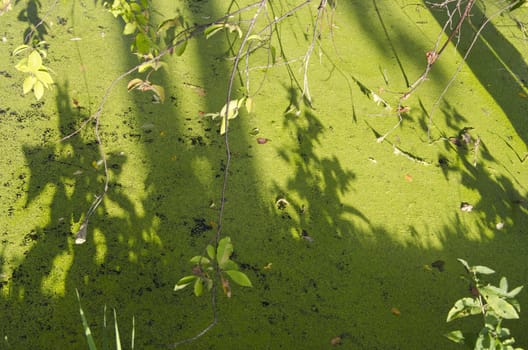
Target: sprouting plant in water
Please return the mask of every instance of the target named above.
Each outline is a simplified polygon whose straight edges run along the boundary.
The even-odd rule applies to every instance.
[[[233,252],[233,245],[229,237],[224,237],[218,243],[217,250],[211,245],[206,246],[207,256],[195,256],[189,260],[194,264],[192,271],[193,274],[181,278],[176,284],[174,290],[176,291],[181,290],[194,283],[194,294],[198,296],[202,295],[204,286],[209,290],[213,288],[215,273],[219,276],[223,290],[227,297],[231,297],[230,279],[234,282],[241,286],[253,287],[247,275],[240,271],[238,265],[230,258]]]
[[[523,350],[520,348],[514,348],[515,339],[511,335],[509,329],[502,326],[503,319],[519,319],[520,306],[515,298],[524,286],[517,287],[508,292],[508,282],[506,277],[502,277],[498,287],[485,282],[481,276],[495,273],[495,271],[488,267],[479,265],[471,266],[464,259],[457,259],[465,268],[469,276],[464,278],[469,280],[472,297],[465,297],[457,300],[449,312],[447,318],[447,322],[467,316],[481,314],[483,317],[484,324],[476,339],[474,347],[475,350],[489,350],[493,349],[514,350]],[[467,344],[467,340],[472,338],[471,335],[463,334],[459,329],[446,334],[447,338],[456,343],[463,344]]]
[[[37,100],[41,99],[44,93],[44,89],[50,87],[54,82],[49,72],[49,68],[43,65],[42,59],[47,57],[45,49],[46,42],[42,41],[37,43],[34,47],[27,45],[18,46],[13,52],[13,56],[15,56],[25,52],[30,52],[27,56],[23,58],[16,64],[15,68],[20,71],[27,74],[27,75],[23,83],[23,93],[26,94],[32,90]]]

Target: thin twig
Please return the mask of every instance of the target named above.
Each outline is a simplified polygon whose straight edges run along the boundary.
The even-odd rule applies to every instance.
[[[438,107],[441,101],[456,78],[458,74],[461,70],[469,55],[480,36],[482,32],[488,24],[496,17],[500,15],[511,8],[517,4],[517,2],[514,2],[500,9],[486,19],[480,27],[476,32],[461,62],[447,84],[444,89],[435,101],[432,106],[429,115],[430,123],[428,131],[428,136],[430,139],[430,128],[432,124],[432,117],[434,113]]]
[[[104,185],[102,193],[98,194],[91,204],[81,225],[76,235],[76,244],[82,244],[86,242],[87,229],[90,218],[98,207],[102,202],[109,188],[109,175],[106,155],[100,135],[100,119],[104,107],[108,99],[116,84],[129,75],[139,69],[143,65],[159,61],[162,57],[174,51],[174,49],[196,35],[203,32],[203,30],[213,24],[222,23],[232,16],[251,9],[259,5],[260,1],[230,13],[213,22],[196,26],[181,33],[183,39],[178,40],[176,43],[160,52],[158,55],[147,61],[141,63],[115,78],[107,88],[96,111],[90,116],[73,132],[60,139],[60,143],[80,133],[91,121],[95,120],[94,132],[98,146],[99,154],[103,162],[104,168]]]
[[[397,114],[399,119],[397,123],[388,131],[384,135],[377,139],[378,143],[384,141],[386,137],[402,124],[403,118],[401,111],[404,110],[403,105],[403,101],[409,98],[412,93],[426,80],[432,67],[447,46],[459,31],[463,23],[469,15],[470,11],[476,0],[469,0],[453,31],[443,44],[440,49],[437,49],[441,35],[444,33],[447,27],[452,20],[453,14],[449,14],[449,19],[446,21],[433,50],[427,52],[427,64],[424,71],[409,88],[405,93],[403,93],[398,102]],[[445,6],[452,1],[445,1],[441,6]],[[430,114],[429,124],[432,125],[432,114]],[[430,126],[428,129],[428,139],[430,139]],[[458,6],[462,0],[458,0],[457,5]]]
[[[215,250],[217,247],[221,236],[223,225],[223,219],[225,208],[227,189],[231,159],[231,152],[229,144],[229,125],[228,121],[229,109],[232,93],[235,77],[238,71],[238,67],[247,43],[257,19],[261,11],[265,6],[267,0],[262,0],[258,3],[258,9],[250,22],[246,33],[242,41],[232,68],[228,84],[226,100],[226,110],[223,116],[225,125],[225,132],[224,137],[226,156],[226,163],[224,169],[223,185],[222,185],[220,206],[218,216],[218,225],[215,237]],[[213,312],[213,320],[209,325],[194,336],[172,344],[170,347],[174,348],[185,343],[188,343],[196,340],[204,335],[217,324],[218,320],[216,305],[216,285],[214,282],[211,292],[211,301]],[[217,264],[215,267],[218,279],[222,278],[220,268]]]
[[[29,39],[30,39],[37,29],[37,28],[43,24],[44,24],[45,20],[49,15],[51,11],[52,11],[59,1],[60,0],[55,0],[48,9],[41,20],[36,24],[26,36],[24,39],[24,43],[27,44],[29,43]]]
[[[319,22],[322,16],[322,14],[325,9],[327,4],[327,0],[321,0],[319,7],[318,5],[318,10],[314,25],[312,40],[305,55],[304,60],[304,71],[303,86],[303,90],[302,94],[306,99],[310,105],[312,101],[309,89],[308,74],[308,70],[310,59],[316,43],[320,35],[319,28]]]

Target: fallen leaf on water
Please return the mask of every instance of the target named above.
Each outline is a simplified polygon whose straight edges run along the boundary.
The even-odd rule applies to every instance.
[[[390,311],[391,311],[392,314],[396,316],[400,316],[401,314],[400,310],[398,308],[394,307],[392,307]]]
[[[265,144],[270,141],[272,140],[269,139],[260,137],[256,139],[258,144]]]
[[[331,345],[335,346],[337,345],[341,345],[342,341],[342,337],[340,336],[336,336],[332,338],[330,342],[331,344]]]
[[[271,270],[272,268],[272,264],[271,262],[269,263],[265,266],[262,268],[265,270]]]
[[[460,206],[460,210],[464,212],[471,212],[473,210],[473,206],[470,204],[466,202],[462,202]]]
[[[79,229],[78,233],[77,231],[76,237],[75,244],[79,244],[78,245],[82,244],[86,242],[87,228],[88,222],[86,221],[84,222],[83,222]]]
[[[410,174],[406,174],[405,176],[405,180],[408,182],[412,182],[413,180],[412,176]]]

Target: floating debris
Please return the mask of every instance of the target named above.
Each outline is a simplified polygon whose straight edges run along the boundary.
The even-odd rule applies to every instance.
[[[260,137],[256,139],[258,144],[265,144],[270,141],[271,141],[270,139],[266,138],[264,138]]]
[[[501,230],[503,229],[505,224],[503,223],[505,222],[500,222],[495,225],[495,226],[497,230]]]
[[[396,307],[392,307],[391,310],[390,310],[392,314],[396,316],[400,316],[401,315],[401,311],[397,308]]]
[[[461,202],[460,209],[461,211],[466,212],[471,212],[473,210],[473,206],[470,204],[466,202]]]
[[[343,333],[334,337],[330,340],[330,344],[334,346],[342,345],[343,340],[344,338],[349,336],[349,334],[347,333]]]
[[[279,198],[276,202],[276,207],[280,210],[282,210],[286,208],[289,204],[289,202],[287,200],[283,198]]]
[[[265,270],[271,270],[272,268],[272,264],[271,262],[269,263],[262,268]]]
[[[339,345],[343,344],[342,343],[342,337],[340,336],[336,336],[334,337],[330,340],[330,344],[334,346]]]
[[[307,240],[308,242],[313,243],[314,241],[314,239],[310,236],[309,235],[307,231],[303,229],[301,233],[301,238]]]
[[[445,261],[441,260],[437,260],[433,262],[432,261],[431,266],[434,268],[438,269],[439,272],[444,272]]]

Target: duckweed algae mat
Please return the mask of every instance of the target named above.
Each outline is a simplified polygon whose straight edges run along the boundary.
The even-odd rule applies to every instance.
[[[458,21],[449,24],[446,8],[419,1],[270,1],[260,12],[254,31],[268,28],[253,39],[255,49],[241,59],[232,98],[239,99],[248,91],[253,107],[250,114],[241,106],[239,116],[229,121],[230,164],[226,160],[224,136],[220,135],[220,118],[212,119],[208,113],[218,113],[226,102],[229,79],[241,39],[233,26],[207,39],[202,33],[189,40],[184,55],[165,57],[166,66],[146,78],[165,89],[165,102],[151,92],[127,91],[128,80],[146,75],[139,72],[117,82],[107,97],[103,95],[114,80],[139,62],[130,52],[131,38],[123,35],[123,23],[97,1],[13,1],[12,10],[1,15],[0,135],[2,142],[0,182],[1,349],[86,349],[76,289],[97,346],[115,342],[113,312],[115,308],[122,342],[128,349],[134,328],[135,349],[157,349],[197,335],[214,319],[209,291],[195,298],[192,287],[173,291],[182,276],[201,273],[188,260],[204,252],[217,233],[224,173],[228,172],[221,232],[234,243],[233,259],[254,287],[224,286],[233,296],[228,299],[219,284],[215,308],[218,322],[204,335],[179,347],[190,349],[326,349],[340,344],[348,349],[457,349],[444,335],[453,329],[477,333],[483,323],[479,315],[446,324],[446,315],[456,300],[472,294],[459,258],[497,270],[487,278],[494,284],[506,275],[512,287],[528,284],[528,214],[527,194],[528,86],[527,8],[495,15],[504,2],[484,1],[474,4],[471,18],[449,39]],[[46,60],[55,83],[38,102],[32,94],[22,95],[24,74],[14,68],[20,58],[10,54],[42,18],[37,34],[48,43]],[[250,2],[196,1],[154,1],[152,22],[181,16],[189,27],[208,23]],[[95,113],[104,97],[106,101],[100,119],[100,134],[110,177],[106,196],[90,218],[85,244],[75,245],[75,238],[94,199],[105,187],[104,167],[92,121],[74,136],[59,142]],[[518,320],[505,321],[520,347],[528,347],[528,318],[523,309]],[[243,38],[258,7],[227,19],[240,25]],[[402,97],[424,71],[429,59],[430,73],[409,96]],[[522,309],[528,306],[528,292],[517,296]],[[437,59],[434,52],[448,39],[449,43]],[[256,44],[272,30],[273,40]],[[472,38],[485,22],[478,40]]]

